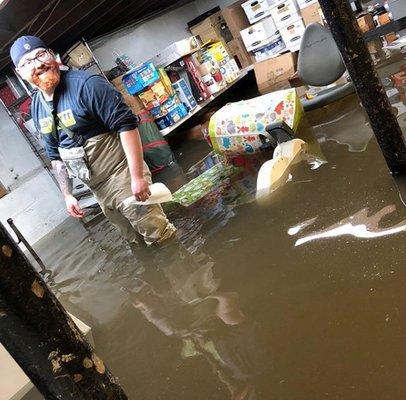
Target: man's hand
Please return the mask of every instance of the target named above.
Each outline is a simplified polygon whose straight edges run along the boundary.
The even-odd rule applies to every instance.
[[[84,217],[84,213],[80,206],[78,201],[74,196],[70,195],[66,196],[65,197],[65,201],[67,209],[70,215],[75,218],[82,218]]]
[[[139,178],[141,179],[132,179],[131,184],[131,189],[137,201],[145,201],[149,198],[151,194],[149,189],[149,185],[147,181],[143,178]]]

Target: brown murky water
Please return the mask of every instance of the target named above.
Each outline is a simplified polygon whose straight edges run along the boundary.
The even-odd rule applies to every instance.
[[[69,222],[41,247],[40,253],[53,273],[49,282],[66,308],[92,326],[98,354],[103,357],[132,399],[235,399],[319,400],[324,399],[404,399],[406,395],[406,212],[397,188],[389,173],[357,98],[353,96],[326,109],[307,115],[312,128],[306,133],[314,135],[327,162],[316,169],[303,162],[295,168],[292,179],[260,205],[253,201],[256,173],[254,167],[225,180],[203,199],[189,207],[176,206],[167,212],[178,228],[181,244],[135,257],[113,228],[103,220],[87,232]],[[195,161],[211,150],[203,144],[188,143],[181,151],[188,156],[187,163],[193,160],[194,146],[200,147]],[[388,90],[404,126],[406,108],[387,80]],[[398,61],[382,68],[383,75],[395,72],[406,62],[401,56]]]

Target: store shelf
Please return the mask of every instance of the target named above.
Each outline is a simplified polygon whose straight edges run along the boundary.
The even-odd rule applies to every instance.
[[[253,65],[241,70],[238,78],[229,84],[224,88],[210,97],[210,98],[201,103],[185,117],[173,125],[167,128],[160,131],[163,136],[165,136],[169,134],[176,129],[201,110],[209,104],[218,97],[220,96],[238,82],[246,76],[254,67]]]
[[[365,33],[364,34],[364,40],[367,42],[378,39],[380,37],[387,34],[400,31],[404,29],[406,29],[406,17],[404,17],[396,21],[393,21],[385,25],[383,25]]]

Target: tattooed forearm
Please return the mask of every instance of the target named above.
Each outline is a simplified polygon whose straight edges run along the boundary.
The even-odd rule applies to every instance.
[[[72,179],[69,178],[68,173],[68,172],[64,163],[60,160],[52,160],[51,163],[56,178],[59,184],[61,190],[64,196],[65,197],[72,194]]]

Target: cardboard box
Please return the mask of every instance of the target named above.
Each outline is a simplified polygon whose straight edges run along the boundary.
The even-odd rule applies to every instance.
[[[382,51],[383,46],[381,41],[379,40],[375,40],[366,43],[368,50],[371,54],[375,54],[380,52],[381,51]]]
[[[398,38],[397,34],[393,33],[391,33],[386,35],[385,34],[384,38],[387,43],[387,44],[391,44],[393,42],[398,39]]]
[[[244,43],[247,50],[252,51],[260,48],[265,46],[276,39],[278,35],[277,32],[278,30],[272,18],[273,17],[267,17],[261,21],[241,31],[241,37]]]
[[[319,23],[323,25],[323,16],[322,11],[318,2],[315,3],[302,9],[301,8],[301,13],[303,21],[306,27],[312,23]]]
[[[250,26],[250,23],[242,7],[243,2],[245,1],[241,0],[227,7],[222,10],[222,14],[225,21],[234,39],[240,38],[240,31]]]
[[[198,24],[191,27],[190,28],[191,33],[195,36],[199,37],[202,42],[204,43],[210,40],[217,41],[228,41],[233,39],[221,12],[221,11],[215,13],[208,17]]]
[[[378,20],[380,25],[385,25],[391,22],[391,20],[389,16],[388,12],[381,14],[378,16]]]
[[[363,33],[364,31],[364,33],[375,28],[375,26],[372,15],[368,14],[366,14],[362,16],[357,18],[357,21],[360,28]]]
[[[285,27],[280,29],[280,33],[285,44],[287,48],[293,51],[298,51],[300,48],[301,39],[305,31],[305,27],[302,19],[300,18]]]
[[[235,58],[237,63],[240,67],[241,68],[245,68],[251,65],[252,65],[251,55],[247,52],[244,44],[241,39],[233,39],[232,41],[228,42],[228,46],[230,50],[230,54]]]
[[[7,191],[5,187],[0,183],[0,198],[4,197],[8,192]]]
[[[165,67],[170,64],[186,55],[190,54],[200,48],[200,41],[195,36],[178,41],[174,43],[162,50],[154,57],[150,61],[154,64],[156,68],[161,67]]]
[[[295,0],[287,0],[280,3],[275,7],[271,9],[271,15],[277,27],[280,28],[284,27],[290,24],[294,21],[301,17],[298,13],[298,7]]]
[[[258,63],[254,65],[254,70],[259,92],[265,94],[276,90],[280,90],[286,87],[290,87],[289,78],[296,73],[297,57],[297,53],[292,53],[290,52],[274,58]]]
[[[267,0],[250,0],[243,3],[242,7],[250,23],[253,24],[259,21],[263,18],[269,16],[271,12],[271,8]]]
[[[111,81],[111,82],[122,95],[124,100],[126,104],[130,107],[134,114],[136,114],[141,111],[145,109],[141,101],[138,97],[129,95],[122,81],[122,76],[119,76]]]

